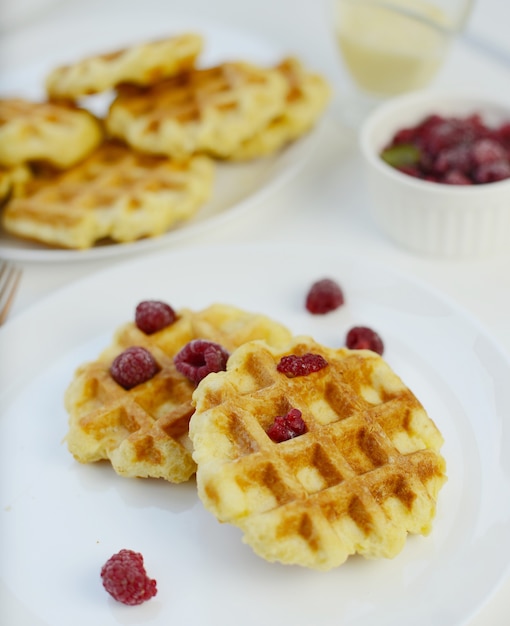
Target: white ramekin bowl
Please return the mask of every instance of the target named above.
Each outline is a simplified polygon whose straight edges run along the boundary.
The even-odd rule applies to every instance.
[[[462,117],[478,112],[488,125],[497,125],[510,120],[510,105],[474,96],[429,91],[414,93],[392,99],[376,108],[363,123],[360,134],[360,145],[365,164],[366,176],[372,214],[379,227],[395,242],[415,252],[439,257],[462,258],[489,256],[510,246],[510,180],[470,186],[449,185],[416,179],[393,168],[380,158],[380,153],[399,129],[417,124],[430,114]]]

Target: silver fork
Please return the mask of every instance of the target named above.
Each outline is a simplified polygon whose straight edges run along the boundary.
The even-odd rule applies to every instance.
[[[4,323],[12,306],[19,284],[23,271],[7,261],[0,260],[0,326]]]

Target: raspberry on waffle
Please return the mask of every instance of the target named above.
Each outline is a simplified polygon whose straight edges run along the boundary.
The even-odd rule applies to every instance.
[[[236,149],[243,140],[265,127],[270,120],[281,113],[286,104],[287,83],[281,72],[272,68],[267,69],[243,62],[230,62],[203,69],[197,69],[160,82],[150,87],[142,88],[129,85],[123,86],[110,107],[105,123],[110,134],[123,140],[133,147],[145,152],[180,158],[195,152],[204,152],[219,156],[227,156]]]
[[[155,41],[145,42],[104,54],[88,57],[73,64],[54,68],[46,78],[46,88],[50,98],[61,99],[73,99],[105,91],[123,83],[129,83],[141,85],[149,85],[170,76],[176,75],[193,67],[203,48],[203,39],[199,34],[186,33]]]
[[[394,557],[403,547],[408,533],[428,534],[435,514],[437,495],[445,480],[445,462],[439,451],[443,441],[442,436],[417,399],[380,356],[370,351],[326,348],[307,337],[297,337],[282,351],[257,342],[246,343],[231,355],[225,372],[211,374],[198,385],[193,397],[195,412],[189,425],[197,469],[198,493],[206,508],[222,522],[230,522],[243,530],[245,542],[259,555],[268,560],[326,570],[341,564],[354,552],[369,557]],[[284,355],[320,355],[328,365],[308,374],[289,378],[276,368]],[[278,416],[294,415],[296,408],[304,423],[304,432],[277,444],[267,433]]]
[[[104,143],[83,162],[57,175],[44,176],[31,182],[26,197],[13,199],[5,208],[2,218],[4,229],[14,236],[34,240],[48,245],[74,249],[85,249],[106,238],[119,242],[130,242],[141,238],[161,235],[177,223],[190,219],[209,197],[212,191],[214,169],[212,160],[204,156],[194,156],[184,161],[175,162],[167,158],[140,154],[119,143],[110,141]]]
[[[280,114],[270,121],[266,127],[243,141],[228,157],[232,160],[245,160],[262,157],[275,152],[310,131],[326,108],[331,95],[331,88],[325,79],[320,75],[308,72],[297,58],[288,57],[275,67],[287,81],[287,87],[286,106]]]
[[[112,344],[95,361],[79,367],[65,394],[65,405],[69,415],[69,426],[66,439],[69,450],[80,463],[92,463],[103,459],[109,460],[116,472],[124,476],[163,478],[174,483],[186,481],[194,474],[196,467],[191,455],[192,447],[188,435],[188,424],[193,411],[191,400],[196,385],[178,371],[173,358],[186,344],[195,339],[203,339],[219,343],[230,352],[246,341],[258,339],[280,346],[289,343],[291,334],[284,326],[263,315],[244,311],[227,305],[216,304],[197,312],[185,309],[178,312],[175,322],[152,334],[143,333],[134,323],[127,323],[117,330]],[[153,378],[127,390],[115,382],[110,373],[110,367],[114,359],[128,347],[139,346],[149,351],[158,365],[158,371]]]
[[[19,98],[0,99],[0,165],[11,167],[34,161],[46,161],[60,168],[67,168],[79,162],[93,151],[102,140],[102,127],[98,120],[89,112],[69,104],[46,102],[34,102]]]

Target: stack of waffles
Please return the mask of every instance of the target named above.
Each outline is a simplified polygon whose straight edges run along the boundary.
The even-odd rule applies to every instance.
[[[18,98],[0,100],[0,199],[5,205],[1,222],[6,231],[15,236],[70,249],[86,249],[104,240],[126,242],[159,235],[194,216],[213,193],[215,160],[235,161],[259,158],[276,152],[311,129],[325,109],[331,93],[327,82],[320,76],[307,71],[296,58],[287,58],[271,68],[236,60],[209,67],[197,66],[205,42],[200,34],[186,33],[81,60],[71,65],[56,68],[46,77],[47,102],[31,102]],[[107,93],[113,98],[102,119],[85,108],[88,96]]]
[[[355,552],[369,558],[393,557],[401,551],[409,533],[428,535],[435,513],[438,494],[446,479],[441,434],[419,401],[381,356],[368,350],[332,349],[306,336],[294,336],[284,325],[263,315],[216,304],[202,311],[181,310],[173,323],[149,336],[131,322],[119,328],[111,346],[95,361],[79,367],[66,393],[66,407],[69,413],[68,448],[78,461],[85,463],[106,459],[121,476],[163,478],[174,483],[186,481],[196,474],[197,492],[204,505],[218,520],[238,526],[244,532],[244,539],[263,559],[323,570],[337,567]],[[176,354],[196,338],[216,342],[230,352],[225,371],[212,371],[197,383],[186,377],[176,365]],[[109,373],[113,360],[129,346],[145,347],[159,366],[153,378],[127,390],[120,386]],[[271,424],[297,410],[304,428],[288,438],[276,439],[271,435]],[[285,358],[308,360],[309,355],[322,362],[321,368],[289,373],[279,367]]]

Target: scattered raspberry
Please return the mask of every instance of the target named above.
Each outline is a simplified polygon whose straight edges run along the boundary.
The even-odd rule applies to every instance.
[[[175,311],[167,304],[161,301],[151,300],[139,302],[136,308],[135,315],[135,322],[138,328],[143,332],[147,334],[152,334],[172,324],[176,319]]]
[[[484,184],[510,178],[510,122],[503,123],[498,127],[492,128],[486,125],[478,113],[463,118],[431,115],[413,127],[400,129],[381,153],[381,158],[404,173],[420,179],[434,182],[459,185],[472,184]],[[415,155],[412,160],[402,161],[399,155]]]
[[[311,287],[306,298],[306,309],[313,314],[325,314],[338,308],[344,303],[344,295],[339,285],[334,280],[328,279],[323,279],[314,283]]]
[[[125,389],[130,389],[151,379],[159,370],[158,366],[154,358],[150,352],[144,348],[139,346],[133,346],[128,348],[116,357],[110,368],[110,374],[115,381]]]
[[[216,343],[200,339],[190,341],[175,357],[174,362],[176,367],[179,372],[197,384],[210,373],[214,372],[225,371],[227,362],[230,355],[223,347]]]
[[[116,600],[127,605],[138,605],[148,600],[157,594],[157,582],[147,576],[144,566],[143,557],[140,553],[135,552],[131,550],[123,549],[111,557],[103,566],[101,570],[101,576],[104,588]]]
[[[303,434],[308,431],[306,425],[302,418],[302,414],[300,410],[293,408],[284,416],[277,416],[272,424],[266,431],[268,435],[276,444],[293,438]]]
[[[289,355],[282,357],[277,366],[277,370],[285,375],[289,378],[300,376],[305,376],[315,372],[319,371],[328,365],[328,363],[320,354],[307,353],[301,356],[295,355]]]
[[[346,337],[346,347],[355,350],[367,349],[382,355],[384,351],[384,345],[382,339],[375,331],[368,327],[358,326],[350,329]]]

